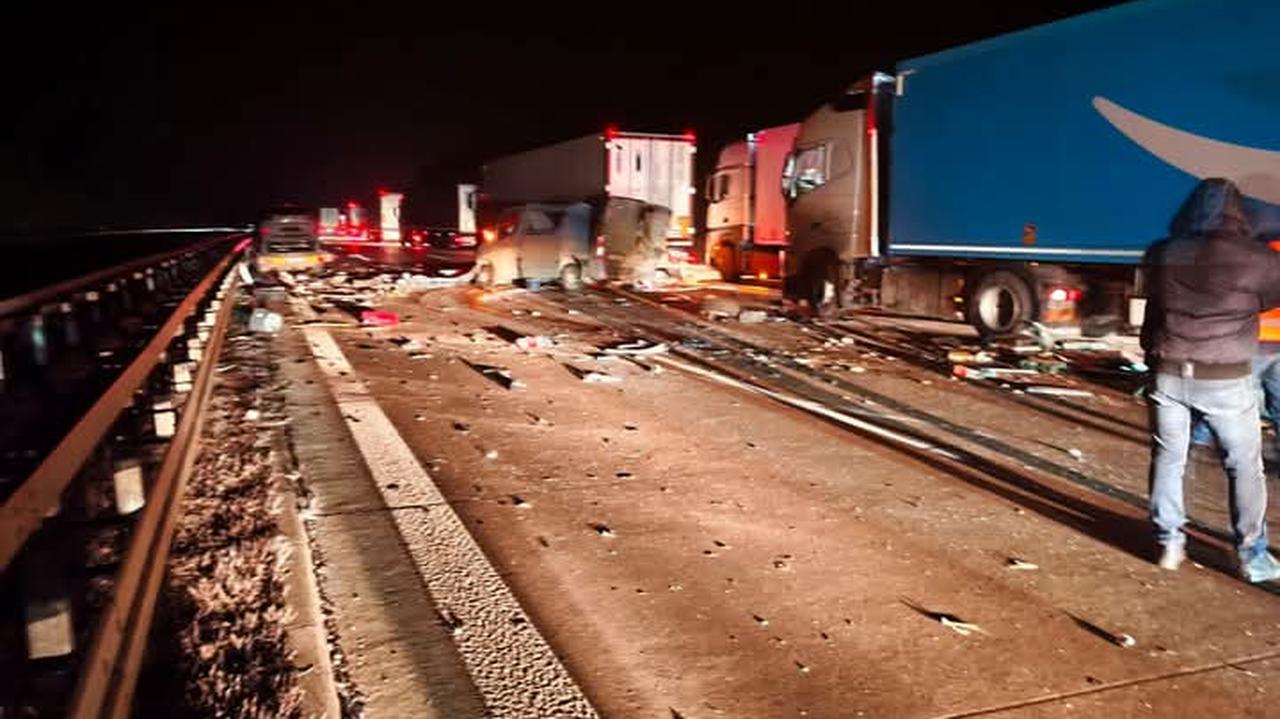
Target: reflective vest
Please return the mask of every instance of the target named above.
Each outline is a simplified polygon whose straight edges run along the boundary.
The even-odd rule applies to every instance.
[[[1280,309],[1274,309],[1260,314],[1260,326],[1258,339],[1262,342],[1280,343]],[[1268,243],[1272,250],[1280,251],[1280,240],[1275,240]]]

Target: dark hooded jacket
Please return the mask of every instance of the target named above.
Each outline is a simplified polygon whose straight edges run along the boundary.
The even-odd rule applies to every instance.
[[[1207,179],[1198,184],[1171,224],[1170,238],[1154,244],[1146,257],[1147,306],[1141,342],[1153,367],[1158,361],[1222,364],[1249,362],[1257,352],[1258,313],[1280,306],[1280,255],[1253,237],[1238,188],[1227,179]]]

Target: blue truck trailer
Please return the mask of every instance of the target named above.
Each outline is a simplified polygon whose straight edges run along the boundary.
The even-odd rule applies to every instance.
[[[1032,321],[1082,325],[1088,330],[1111,331],[1136,324],[1142,299],[1138,267],[1148,246],[1165,235],[1177,208],[1203,177],[1228,177],[1241,185],[1261,237],[1280,231],[1280,57],[1273,48],[1280,17],[1280,4],[1270,0],[1142,0],[902,62],[892,73],[874,73],[805,119],[787,164],[784,181],[791,243],[786,260],[786,294],[824,308],[871,304],[906,313],[969,320],[985,335],[1008,334]]]

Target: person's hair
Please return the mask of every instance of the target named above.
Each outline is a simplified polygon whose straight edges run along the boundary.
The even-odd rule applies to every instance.
[[[1208,178],[1199,182],[1184,202],[1172,221],[1170,229],[1172,236],[1181,237],[1218,233],[1251,236],[1252,231],[1244,206],[1243,197],[1238,188],[1231,180],[1223,178]]]

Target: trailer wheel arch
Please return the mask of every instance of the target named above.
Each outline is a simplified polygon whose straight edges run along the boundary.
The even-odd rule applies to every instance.
[[[1036,289],[1039,283],[1022,267],[1003,265],[981,269],[974,272],[966,283],[965,309],[967,321],[975,327],[981,337],[986,338],[1014,334],[1026,324],[1038,320],[1040,312]]]

